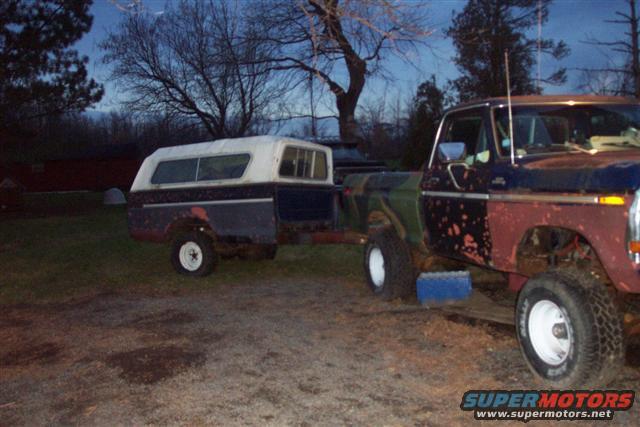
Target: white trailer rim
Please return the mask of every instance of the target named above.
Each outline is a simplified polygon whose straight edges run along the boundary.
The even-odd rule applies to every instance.
[[[375,247],[370,250],[369,255],[369,263],[368,261],[370,277],[373,283],[376,288],[379,288],[383,286],[385,278],[385,274],[384,257],[381,250],[377,247]]]
[[[189,271],[195,271],[199,269],[202,264],[203,258],[203,253],[201,247],[195,242],[190,241],[184,243],[181,247],[179,253],[179,257],[180,263],[182,267]]]
[[[528,322],[528,331],[532,347],[540,359],[550,365],[556,366],[562,364],[568,357],[572,344],[573,337],[569,322],[567,320],[565,312],[554,302],[547,300],[541,300],[534,304],[530,312]]]

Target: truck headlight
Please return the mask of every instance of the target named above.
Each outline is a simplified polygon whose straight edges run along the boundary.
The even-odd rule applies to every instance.
[[[636,263],[640,263],[640,189],[636,193],[635,198],[631,206],[629,213],[628,236],[628,253],[631,260]]]

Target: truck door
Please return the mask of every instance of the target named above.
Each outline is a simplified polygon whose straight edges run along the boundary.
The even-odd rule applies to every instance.
[[[482,265],[490,264],[491,244],[487,216],[488,187],[494,155],[493,142],[488,108],[474,108],[447,114],[444,118],[432,157],[426,167],[422,184],[425,222],[427,232],[425,236],[426,244],[439,254]]]

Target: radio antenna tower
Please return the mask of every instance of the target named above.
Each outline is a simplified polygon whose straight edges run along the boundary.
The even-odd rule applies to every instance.
[[[538,29],[537,40],[537,92],[540,93],[541,89],[540,84],[541,86],[541,48],[542,26],[542,4],[541,0],[538,0],[538,8],[537,12],[538,18],[538,24],[537,31]]]

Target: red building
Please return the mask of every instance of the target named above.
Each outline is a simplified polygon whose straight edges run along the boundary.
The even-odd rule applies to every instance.
[[[2,171],[0,178],[9,177],[23,186],[25,191],[32,192],[79,191],[101,191],[114,187],[119,188],[124,191],[128,191],[134,179],[141,162],[139,150],[135,144],[118,144],[92,147],[64,158],[54,159],[31,163],[16,163],[9,165],[8,170]]]

